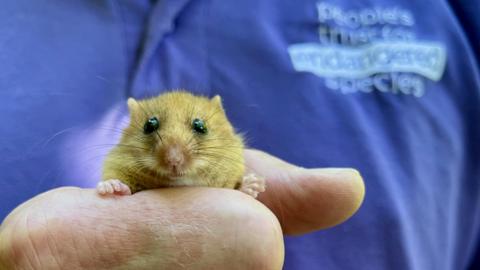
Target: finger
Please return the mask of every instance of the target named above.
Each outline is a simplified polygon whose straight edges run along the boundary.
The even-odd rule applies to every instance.
[[[38,269],[111,269],[115,268],[130,269],[281,269],[283,262],[283,238],[280,226],[275,216],[262,204],[241,193],[232,190],[207,188],[174,188],[144,191],[130,196],[121,196],[101,197],[93,190],[70,188],[63,188],[48,192],[26,203],[7,218],[0,228],[0,269],[23,269],[22,266]]]
[[[365,189],[362,177],[355,169],[305,169],[293,165],[260,151],[254,150],[245,150],[245,157],[247,166],[256,173],[266,178],[266,191],[259,195],[259,200],[272,210],[279,220],[285,234],[292,235],[301,234],[333,226],[343,222],[353,215],[358,209],[363,201]]]

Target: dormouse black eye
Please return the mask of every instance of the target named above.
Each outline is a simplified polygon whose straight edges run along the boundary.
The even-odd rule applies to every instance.
[[[202,120],[197,118],[193,120],[192,125],[192,129],[196,132],[202,134],[206,134],[208,130],[207,129],[205,122]]]
[[[159,128],[159,120],[155,117],[151,117],[145,122],[144,127],[144,132],[145,134],[149,134],[155,131]]]

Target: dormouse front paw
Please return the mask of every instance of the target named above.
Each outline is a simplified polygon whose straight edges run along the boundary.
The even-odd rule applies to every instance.
[[[121,181],[117,179],[109,179],[111,180],[106,180],[98,183],[98,184],[96,188],[98,194],[103,195],[107,195],[111,194],[118,195],[131,195],[132,193],[128,185],[125,184]]]
[[[260,192],[264,192],[266,187],[265,178],[259,176],[252,173],[249,174],[243,177],[241,185],[239,189],[241,191],[253,197],[254,198],[256,198]]]

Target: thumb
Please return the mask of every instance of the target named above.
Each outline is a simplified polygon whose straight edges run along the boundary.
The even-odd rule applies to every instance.
[[[288,235],[302,234],[329,227],[342,223],[354,214],[362,204],[365,193],[365,187],[361,176],[357,170],[345,168],[311,169],[305,169],[288,163],[261,151],[248,149],[244,153],[247,166],[251,171],[266,178],[266,191],[260,194],[258,199],[271,209],[279,220],[284,233]]]

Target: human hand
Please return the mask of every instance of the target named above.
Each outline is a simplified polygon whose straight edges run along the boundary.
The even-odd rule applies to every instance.
[[[0,228],[0,269],[208,269],[281,269],[283,262],[283,243],[282,230],[288,234],[299,234],[338,224],[354,213],[361,203],[364,192],[363,183],[358,173],[352,170],[307,170],[298,168],[259,151],[247,150],[245,155],[248,166],[254,172],[267,178],[267,190],[258,197],[267,207],[243,193],[234,190],[207,188],[173,188],[142,191],[132,196],[100,197],[93,189],[59,188],[37,196],[18,207],[6,218]]]

